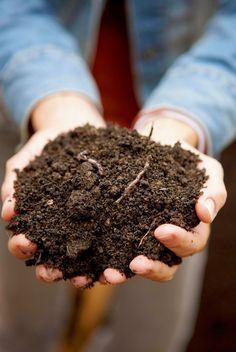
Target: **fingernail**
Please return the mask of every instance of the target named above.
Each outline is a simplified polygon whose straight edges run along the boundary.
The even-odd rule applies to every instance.
[[[76,277],[71,279],[72,284],[77,288],[82,288],[87,287],[87,285],[91,284],[92,280],[87,278],[88,277],[84,277],[80,276],[82,277]]]
[[[32,255],[34,254],[33,251],[22,250],[21,248],[21,250],[22,254],[28,257],[34,256]]]
[[[60,281],[58,280],[62,279],[62,272],[60,270],[53,268],[46,268],[46,276],[52,281]]]
[[[5,218],[9,208],[9,203],[10,205],[13,201],[13,198],[9,196],[10,197],[7,197],[3,203],[1,211],[1,217],[4,218]]]
[[[216,215],[215,208],[215,204],[213,200],[209,198],[207,200],[206,198],[205,205],[209,213],[211,221],[213,221]]]
[[[149,269],[150,265],[149,260],[147,258],[143,257],[137,257],[132,263],[131,261],[130,269],[135,273],[140,274],[147,271]]]

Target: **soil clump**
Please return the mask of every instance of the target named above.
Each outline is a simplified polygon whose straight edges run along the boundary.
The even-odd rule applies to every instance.
[[[86,275],[94,282],[98,280],[100,274],[108,267],[116,268],[128,277],[134,275],[129,268],[129,264],[138,254],[143,254],[152,259],[162,261],[170,266],[181,263],[181,259],[155,239],[154,230],[159,224],[170,223],[175,224],[189,230],[193,229],[199,222],[195,209],[195,204],[207,178],[204,170],[198,169],[199,157],[189,151],[183,150],[178,142],[174,147],[157,144],[146,137],[140,136],[137,132],[109,124],[107,129],[96,129],[88,125],[61,135],[47,144],[41,154],[21,171],[16,170],[17,178],[15,183],[16,215],[9,223],[8,228],[15,235],[23,233],[33,242],[37,244],[37,251],[33,258],[27,261],[27,265],[44,264],[62,271],[65,279],[78,275]]]

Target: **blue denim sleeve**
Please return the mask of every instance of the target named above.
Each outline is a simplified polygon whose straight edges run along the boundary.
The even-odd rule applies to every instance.
[[[99,97],[97,89],[88,68],[83,60],[77,43],[74,39],[59,22],[54,12],[53,2],[42,0],[0,0],[0,81],[4,103],[17,122],[20,123],[29,115],[33,107],[39,100],[48,95],[53,93],[71,91],[83,94],[96,104],[100,105]]]
[[[208,149],[210,154],[217,155],[235,138],[236,134],[236,37],[235,33],[236,25],[236,1],[222,1],[223,5],[209,23],[206,32],[194,46],[187,52],[180,57],[173,65],[145,103],[144,110],[158,108],[158,106],[164,106],[182,112],[199,123],[205,131],[208,136]]]

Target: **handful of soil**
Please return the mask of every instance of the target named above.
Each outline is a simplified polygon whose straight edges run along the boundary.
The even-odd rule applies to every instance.
[[[155,239],[153,233],[158,225],[166,223],[175,224],[189,230],[195,227],[199,222],[194,207],[206,179],[205,171],[197,168],[199,160],[198,156],[181,148],[179,142],[173,147],[160,145],[134,131],[111,125],[105,129],[96,129],[88,125],[60,135],[54,140],[49,142],[39,156],[21,171],[17,171],[17,179],[15,183],[16,215],[10,222],[7,228],[15,234],[24,233],[28,239],[37,244],[37,251],[33,258],[27,261],[27,265],[44,264],[62,271],[65,279],[78,275],[85,275],[95,282],[107,267],[115,268],[129,277],[133,275],[128,265],[138,254],[143,254],[152,259],[161,261],[169,265],[179,264],[181,259]]]

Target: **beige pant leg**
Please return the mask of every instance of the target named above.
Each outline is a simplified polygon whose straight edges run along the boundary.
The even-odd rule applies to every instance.
[[[95,333],[86,352],[118,352],[122,351],[137,352],[184,352],[192,335],[196,320],[198,310],[207,253],[205,252],[186,259],[181,265],[174,279],[170,282],[161,284],[138,278],[131,279],[128,283],[118,287],[116,298],[113,303],[113,307],[106,324]]]
[[[17,260],[10,255],[7,250],[7,235],[5,229],[5,225],[1,221],[0,228],[0,333],[0,352],[52,352],[57,344],[66,322],[69,309],[69,293],[67,285],[63,282],[49,285],[38,282],[35,277],[33,268],[27,268],[24,263]],[[18,141],[16,132],[5,119],[0,114],[0,178],[2,183],[5,166],[5,162],[9,156],[13,154]]]

